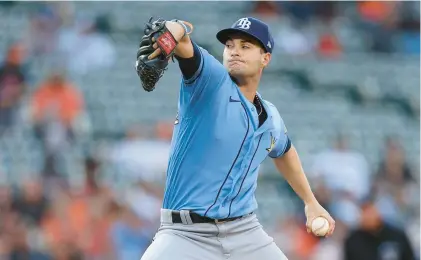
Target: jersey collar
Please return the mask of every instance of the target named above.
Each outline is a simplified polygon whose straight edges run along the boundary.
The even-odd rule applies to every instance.
[[[266,101],[266,100],[263,99],[261,94],[258,92],[256,92],[256,94],[260,100],[268,116],[266,120],[261,127],[260,127],[255,131],[258,133],[269,131],[273,130],[275,128],[273,122],[273,115],[272,110],[268,105]]]

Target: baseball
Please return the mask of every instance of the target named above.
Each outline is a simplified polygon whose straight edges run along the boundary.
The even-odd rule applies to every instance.
[[[329,227],[329,223],[326,218],[321,217],[317,217],[312,221],[311,230],[312,228],[312,233],[316,235],[317,236],[324,236],[328,233]]]

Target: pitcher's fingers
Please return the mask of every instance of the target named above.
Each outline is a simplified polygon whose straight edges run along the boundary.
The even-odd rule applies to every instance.
[[[309,219],[306,223],[306,227],[307,233],[311,233],[312,232],[311,227],[311,222]]]
[[[332,235],[333,231],[334,233],[335,225],[335,221],[331,222],[329,224],[330,228],[329,226],[328,236]]]
[[[159,54],[160,56],[161,52],[160,48],[157,48],[152,54],[148,56],[149,61],[150,60],[156,58]]]

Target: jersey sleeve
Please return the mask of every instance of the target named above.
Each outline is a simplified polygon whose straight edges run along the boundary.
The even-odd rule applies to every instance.
[[[176,55],[174,56],[178,61],[180,70],[183,76],[183,79],[187,80],[193,77],[195,74],[199,69],[201,62],[202,56],[200,52],[199,48],[196,44],[192,44],[194,53],[193,52],[193,57],[189,58],[183,58]]]
[[[273,158],[277,158],[283,155],[287,152],[288,152],[291,147],[291,141],[288,135],[287,129],[282,119],[279,115],[274,119],[275,127],[279,129],[278,133],[280,133],[276,136],[274,136],[275,140],[275,144],[274,147],[269,154],[269,157]]]
[[[229,77],[228,73],[224,66],[214,57],[207,51],[192,41],[192,43],[199,52],[200,58],[200,63],[199,67],[192,77],[189,77],[187,80],[184,76],[182,79],[182,91],[190,94],[195,99],[202,98],[206,98],[205,93],[215,91],[227,77]]]

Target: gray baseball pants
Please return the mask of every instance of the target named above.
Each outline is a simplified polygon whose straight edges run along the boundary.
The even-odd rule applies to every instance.
[[[181,211],[181,219],[184,219],[184,224],[172,223],[171,210],[161,209],[161,226],[156,234],[152,243],[141,258],[141,260],[223,260],[227,259],[234,260],[288,260],[282,252],[276,245],[271,237],[264,231],[255,214],[252,214],[236,220],[222,223],[208,223],[192,224],[190,219],[186,211]]]

